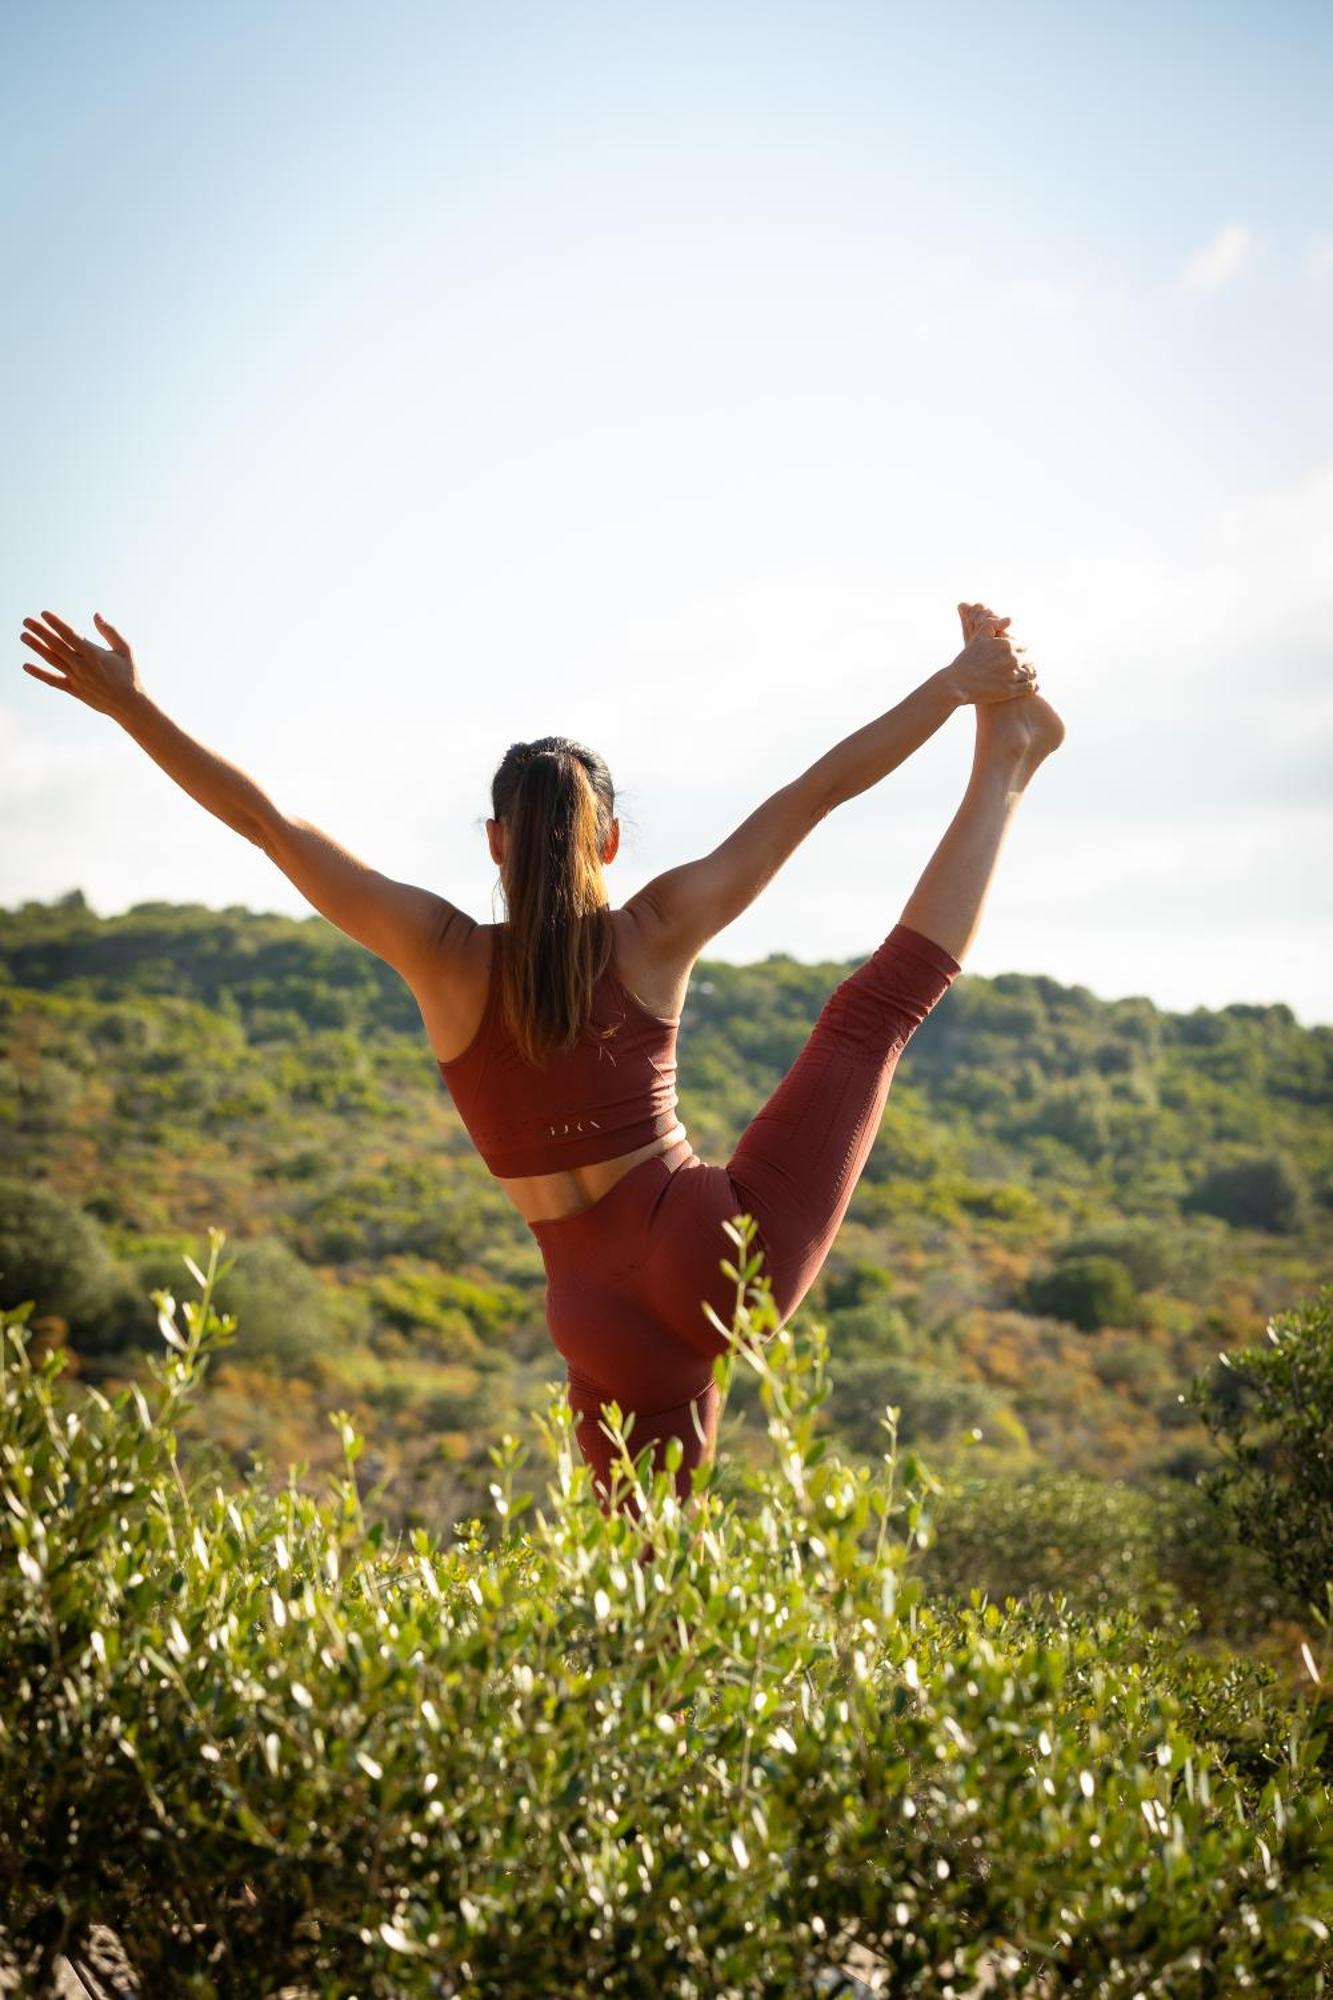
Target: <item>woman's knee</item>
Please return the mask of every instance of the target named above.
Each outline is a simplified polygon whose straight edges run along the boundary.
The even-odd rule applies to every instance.
[[[850,1057],[873,1060],[877,1065],[901,1052],[936,1003],[896,976],[893,968],[878,964],[873,957],[842,982],[827,1002],[818,1026],[826,1041]]]

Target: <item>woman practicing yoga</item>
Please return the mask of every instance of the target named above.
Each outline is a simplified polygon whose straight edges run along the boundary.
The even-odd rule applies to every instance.
[[[396,969],[413,989],[442,1077],[475,1144],[538,1241],[547,1277],[547,1325],[566,1368],[577,1436],[605,1509],[613,1449],[599,1419],[609,1401],[634,1414],[629,1451],[682,1438],[677,1492],[689,1496],[691,1468],[712,1455],[718,1412],[712,1361],[726,1346],[703,1307],[729,1324],[736,1291],[720,1267],[732,1251],[723,1224],[748,1212],[781,1320],[791,1317],[826,1259],[874,1141],[899,1055],[962,969],[1015,805],[1034,771],[1065,735],[1022,648],[984,605],[960,605],[964,648],[897,705],[845,739],[762,804],[709,855],[663,873],[613,911],[602,876],[620,844],[610,774],[595,752],[559,736],[511,746],[495,774],[487,836],[504,891],[507,922],[480,926],[439,895],[380,875],[308,823],[287,817],[242,773],[184,734],[144,692],[129,645],[96,613],[105,646],[82,637],[48,610],[21,637],[55,671],[24,670],[113,717],[193,798],[264,850],[319,912]],[[810,831],[836,806],[875,785],[965,704],[976,709],[975,763],[958,810],[884,943],[830,995],[802,1051],[723,1167],[698,1159],[676,1115],[676,1032],[692,968],[710,939],[748,906]]]

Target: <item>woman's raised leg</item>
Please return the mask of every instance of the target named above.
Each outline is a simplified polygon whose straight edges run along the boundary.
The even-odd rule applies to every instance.
[[[1011,702],[978,705],[975,760],[964,799],[891,932],[871,958],[834,991],[788,1074],[746,1130],[727,1168],[739,1210],[754,1216],[778,1311],[784,1320],[794,1311],[827,1257],[876,1136],[899,1055],[961,970],[961,958],[972,943],[1004,838],[1018,802],[1037,765],[1063,740],[1064,724],[1043,699],[1033,694]]]
[[[1039,764],[1062,742],[1064,724],[1043,697],[1034,694],[1014,701],[976,706],[977,733],[972,774],[963,801],[902,912],[900,922],[928,937],[961,962],[973,942],[1003,842],[1022,793]]]

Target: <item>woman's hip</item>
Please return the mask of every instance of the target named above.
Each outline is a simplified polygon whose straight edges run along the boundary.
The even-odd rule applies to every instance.
[[[721,1265],[735,1254],[724,1226],[741,1208],[726,1170],[700,1161],[687,1144],[674,1159],[661,1155],[632,1170],[600,1201],[570,1217],[534,1226],[547,1279],[546,1313],[552,1340],[575,1375],[612,1393],[626,1406],[651,1410],[682,1404],[711,1378],[712,1362],[727,1344],[709,1317],[709,1308],[729,1326],[735,1307],[735,1281],[725,1278]]]

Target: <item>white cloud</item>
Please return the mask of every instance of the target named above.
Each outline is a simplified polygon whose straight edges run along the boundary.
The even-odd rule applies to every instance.
[[[1187,261],[1180,278],[1181,289],[1190,294],[1208,294],[1219,290],[1237,276],[1250,251],[1252,237],[1248,228],[1241,224],[1228,224],[1219,230],[1210,242],[1195,251]]]

